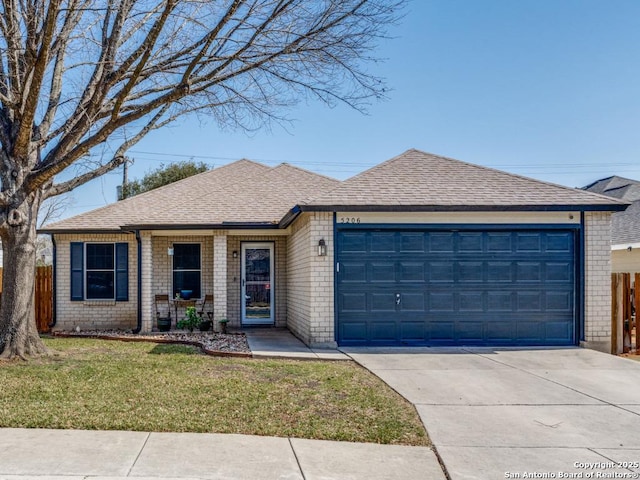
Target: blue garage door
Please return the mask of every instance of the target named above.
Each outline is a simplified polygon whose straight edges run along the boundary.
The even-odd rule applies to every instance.
[[[343,229],[337,233],[337,317],[338,344],[346,345],[574,345],[576,341],[575,328],[576,297],[575,234],[573,230],[441,231]]]

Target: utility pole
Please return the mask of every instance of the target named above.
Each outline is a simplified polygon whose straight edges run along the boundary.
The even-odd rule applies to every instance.
[[[127,186],[128,182],[128,168],[129,164],[133,164],[133,160],[125,156],[125,160],[123,164],[123,172],[122,185],[117,188],[117,194],[118,200],[126,199],[128,196]]]

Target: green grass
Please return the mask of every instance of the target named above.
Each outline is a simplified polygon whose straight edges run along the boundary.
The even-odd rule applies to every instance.
[[[428,438],[414,408],[375,376],[351,362],[331,362],[218,358],[202,355],[193,347],[68,338],[64,339],[44,339],[47,346],[56,352],[55,356],[24,362],[0,363],[0,427],[14,427],[113,430],[234,433],[391,444],[429,445]]]

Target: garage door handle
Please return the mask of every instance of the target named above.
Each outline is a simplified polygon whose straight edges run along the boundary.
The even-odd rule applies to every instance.
[[[400,305],[401,301],[401,294],[397,293],[396,296],[396,301],[395,299],[396,305]]]

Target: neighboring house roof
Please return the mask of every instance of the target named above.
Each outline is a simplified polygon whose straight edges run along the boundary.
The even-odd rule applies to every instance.
[[[609,196],[627,201],[632,202],[631,206],[622,212],[617,212],[612,215],[612,226],[611,241],[612,245],[622,245],[625,249],[628,244],[635,244],[640,243],[640,181],[625,178],[617,176],[613,176],[598,180],[583,188],[588,191],[599,193]]]
[[[360,207],[370,210],[385,209],[399,206],[416,208],[420,210],[438,210],[461,209],[480,210],[530,207],[556,209],[587,206],[596,209],[600,206],[606,209],[623,209],[625,204],[604,196],[587,193],[581,190],[548,183],[412,149],[345,181],[337,188],[306,203],[307,209],[312,210],[316,207],[329,207],[333,208]]]
[[[50,225],[40,231],[47,233],[116,231],[142,229],[273,227],[288,225],[301,210],[330,210],[342,207],[364,210],[510,210],[534,209],[539,210],[585,209],[615,211],[625,209],[627,203],[604,196],[547,183],[414,150],[409,151],[343,182],[286,164],[271,168],[248,160],[242,160]]]
[[[118,231],[122,229],[141,227],[171,228],[188,227],[197,228],[238,224],[267,225],[277,224],[291,207],[309,196],[335,187],[339,181],[286,164],[282,164],[273,168],[248,160],[241,160],[106,206],[44,227],[43,232],[52,233],[68,231]]]

